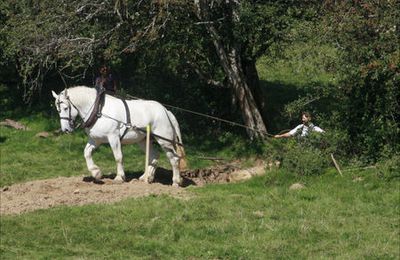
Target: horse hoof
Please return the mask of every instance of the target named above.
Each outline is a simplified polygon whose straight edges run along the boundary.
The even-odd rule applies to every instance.
[[[141,181],[146,183],[150,183],[149,184],[153,182],[153,179],[152,179],[145,175],[143,175],[138,179]]]
[[[92,171],[92,174],[93,178],[97,179],[95,180],[100,180],[102,177],[101,171],[99,170],[96,170]]]
[[[179,186],[181,185],[177,183],[173,183],[172,186],[172,187],[177,188],[181,187]]]
[[[120,176],[116,176],[113,180],[114,183],[120,184],[125,182],[125,178],[124,178]]]

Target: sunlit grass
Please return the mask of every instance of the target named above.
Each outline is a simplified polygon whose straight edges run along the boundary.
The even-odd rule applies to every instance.
[[[386,182],[379,179],[373,171],[355,173],[341,177],[334,170],[321,177],[298,177],[282,171],[277,171],[244,183],[221,185],[211,185],[201,189],[192,189],[195,194],[188,201],[165,196],[154,196],[137,199],[130,199],[111,205],[92,205],[81,207],[61,207],[29,213],[18,216],[2,216],[1,227],[1,253],[4,259],[27,258],[59,258],[72,257],[95,258],[171,258],[175,259],[200,258],[258,259],[275,258],[344,258],[348,259],[375,258],[396,259],[400,256],[399,215],[399,182]],[[288,189],[293,182],[302,182],[307,187],[303,190],[293,191]],[[362,177],[363,181],[353,182],[355,176]]]

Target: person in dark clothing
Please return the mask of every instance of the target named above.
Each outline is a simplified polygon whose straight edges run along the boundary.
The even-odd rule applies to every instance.
[[[107,94],[111,95],[115,95],[117,90],[117,80],[115,77],[111,72],[110,68],[106,65],[102,65],[99,70],[100,75],[96,78],[95,83],[95,87],[98,89],[104,88]]]

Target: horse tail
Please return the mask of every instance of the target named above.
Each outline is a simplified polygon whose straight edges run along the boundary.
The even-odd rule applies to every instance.
[[[180,159],[179,162],[179,170],[182,171],[187,169],[187,163],[185,151],[183,145],[179,145],[182,144],[183,144],[181,136],[180,128],[177,120],[173,114],[173,113],[168,110],[166,110],[171,123],[176,133],[174,142],[180,143],[181,144],[176,144],[176,152]]]

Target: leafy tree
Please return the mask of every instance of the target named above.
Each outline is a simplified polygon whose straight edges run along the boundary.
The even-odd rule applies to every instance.
[[[341,106],[338,111],[340,116],[338,122],[341,129],[346,129],[351,141],[349,147],[353,153],[366,156],[370,160],[375,160],[383,155],[390,156],[400,150],[400,102],[400,49],[399,36],[400,6],[398,1],[386,0],[388,1],[325,1],[325,8],[326,12],[325,18],[326,26],[340,53],[341,64],[339,74],[341,79],[337,93]]]
[[[297,7],[305,5],[291,1],[253,1],[247,0],[213,1],[209,0],[193,1],[135,1],[117,0],[51,1],[24,0],[16,2],[7,0],[4,5],[7,18],[1,34],[6,36],[5,52],[4,56],[13,61],[19,72],[25,90],[25,100],[30,101],[35,94],[40,94],[46,74],[56,73],[65,80],[71,82],[78,82],[88,77],[87,73],[100,58],[109,60],[115,65],[131,64],[130,59],[141,60],[136,57],[145,57],[160,58],[162,64],[172,73],[187,75],[194,72],[208,84],[229,89],[232,95],[234,103],[238,105],[244,122],[249,128],[258,130],[248,132],[251,137],[266,135],[266,129],[263,114],[265,103],[259,84],[255,61],[274,43],[282,39],[293,18],[299,15]]]
[[[304,17],[304,12],[300,11],[300,7],[308,7],[303,10],[310,10],[309,6],[314,6],[312,1],[298,3],[294,1],[226,1],[197,0],[193,1],[175,1],[168,11],[172,15],[164,31],[163,47],[168,46],[168,53],[175,55],[177,63],[176,69],[182,69],[182,64],[189,66],[190,71],[195,72],[200,80],[215,88],[225,88],[230,90],[233,103],[239,107],[243,121],[249,128],[248,133],[250,137],[264,136],[266,134],[265,105],[264,95],[260,87],[258,75],[255,64],[258,58],[266,53],[271,45],[283,40],[291,25],[297,18]]]
[[[133,3],[128,13],[125,1],[97,0],[91,1],[87,0],[55,1],[21,0],[23,1],[7,1],[3,3],[6,19],[0,33],[6,40],[1,43],[4,52],[2,56],[15,66],[22,80],[22,84],[26,90],[24,98],[27,102],[31,102],[33,97],[41,93],[44,80],[51,73],[56,73],[65,80],[71,82],[78,82],[87,77],[88,70],[101,60],[108,60],[114,63],[118,63],[122,51],[130,38],[138,38],[146,34],[151,34],[154,23],[152,9],[155,5],[149,4],[142,4],[142,0]]]

